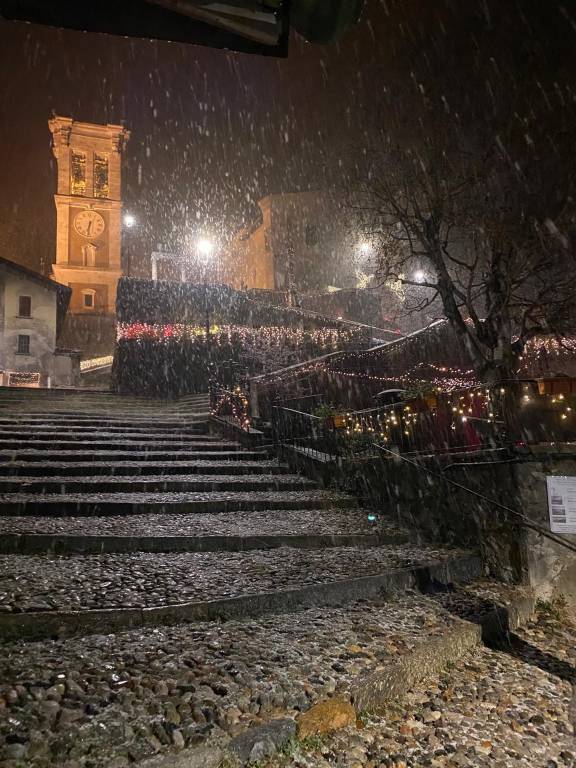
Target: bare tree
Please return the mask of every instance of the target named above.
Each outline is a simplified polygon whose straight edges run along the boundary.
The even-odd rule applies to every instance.
[[[412,312],[438,304],[469,354],[478,379],[491,385],[515,381],[519,358],[529,340],[536,335],[563,332],[567,326],[574,293],[574,252],[571,234],[573,225],[574,163],[566,145],[573,132],[566,127],[575,114],[571,93],[557,93],[560,111],[550,110],[545,121],[533,106],[522,114],[511,108],[474,126],[464,128],[461,119],[448,109],[445,97],[440,103],[423,98],[418,117],[408,131],[381,130],[377,146],[368,152],[357,210],[365,231],[380,242],[377,267],[381,280],[397,280],[413,295]]]

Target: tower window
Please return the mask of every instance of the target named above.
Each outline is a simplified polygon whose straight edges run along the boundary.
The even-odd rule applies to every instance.
[[[109,198],[109,178],[108,155],[94,154],[94,197],[103,198]]]
[[[19,306],[18,315],[21,317],[31,317],[31,296],[21,295],[23,296],[19,296]]]
[[[90,289],[85,289],[87,290],[82,291],[83,303],[83,307],[86,309],[93,309],[95,306],[95,291]]]
[[[93,243],[89,243],[82,246],[82,260],[83,266],[90,267],[96,266],[96,261],[97,247]]]
[[[26,334],[18,334],[18,341],[17,350],[18,354],[24,354],[28,355],[30,352],[30,336]]]
[[[85,195],[86,191],[86,154],[82,152],[72,151],[71,156],[71,195]]]

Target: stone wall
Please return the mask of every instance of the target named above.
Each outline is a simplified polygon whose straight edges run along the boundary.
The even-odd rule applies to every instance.
[[[548,454],[531,454],[525,456],[490,462],[474,462],[445,456],[434,460],[420,460],[434,475],[416,468],[397,458],[359,460],[347,468],[344,481],[348,488],[362,495],[369,504],[396,518],[398,522],[412,531],[415,538],[421,542],[432,541],[479,548],[490,573],[506,582],[521,582],[532,586],[540,598],[549,600],[561,594],[576,608],[576,554],[525,527],[511,514],[491,503],[453,486],[441,478],[447,478],[523,513],[531,521],[549,530],[546,482],[546,475],[576,476],[576,455]],[[576,544],[576,534],[564,538]]]

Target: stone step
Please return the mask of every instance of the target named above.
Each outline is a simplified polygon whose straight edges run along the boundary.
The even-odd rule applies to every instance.
[[[57,515],[61,516],[76,515],[127,515],[149,513],[162,513],[231,512],[243,510],[261,510],[274,508],[279,510],[300,509],[312,509],[326,507],[354,507],[356,502],[347,495],[327,492],[323,490],[306,489],[297,491],[195,492],[87,493],[48,494],[40,495],[22,493],[0,494],[0,515]]]
[[[121,538],[128,540],[138,537],[178,538],[241,537],[262,538],[266,536],[317,536],[334,537],[348,535],[382,535],[389,541],[406,539],[406,532],[390,521],[379,516],[377,526],[368,518],[374,516],[372,511],[358,508],[319,508],[307,510],[277,510],[272,508],[260,511],[249,510],[230,513],[197,513],[193,515],[169,514],[139,514],[128,517],[118,516],[98,517],[73,516],[63,517],[37,516],[0,516],[0,538],[10,535],[42,535],[54,537],[61,541],[69,537],[98,537]]]
[[[57,419],[51,415],[34,419],[20,417],[0,419],[0,428],[10,428],[14,427],[33,430],[42,428],[47,429],[61,429],[74,431],[78,429],[111,430],[117,431],[130,430],[148,431],[148,429],[162,431],[208,429],[208,414],[189,415],[177,420],[159,416],[155,418],[112,418],[108,416],[91,416]]]
[[[97,431],[36,430],[31,431],[28,429],[20,431],[6,430],[0,427],[0,443],[21,441],[27,443],[44,442],[80,444],[101,442],[106,443],[114,441],[115,444],[138,443],[146,444],[150,442],[184,443],[205,442],[223,443],[222,437],[205,432],[196,430],[188,432],[160,432],[140,430],[136,432],[122,431],[108,431],[104,429]]]
[[[39,450],[46,449],[66,451],[72,449],[79,451],[90,449],[98,451],[123,449],[138,452],[158,451],[165,449],[171,452],[232,451],[241,449],[240,444],[216,439],[211,436],[192,436],[187,440],[175,440],[157,439],[152,435],[147,439],[138,438],[133,440],[127,439],[118,439],[114,436],[110,438],[101,440],[77,439],[39,439],[35,437],[27,441],[25,447],[21,446],[23,441],[14,439],[4,439],[0,433],[0,454],[10,450],[16,450],[20,452],[30,449]]]
[[[0,401],[0,412],[8,416],[16,412],[24,414],[38,414],[47,413],[73,416],[77,414],[107,414],[123,416],[127,414],[154,415],[158,413],[175,414],[193,413],[197,411],[206,411],[210,409],[210,404],[208,400],[199,401],[195,403],[166,405],[166,403],[159,403],[148,401],[133,404],[129,406],[123,406],[115,404],[101,404],[75,400],[74,402],[50,403],[37,402],[23,403],[16,402],[12,403]]]
[[[103,410],[93,411],[89,409],[84,409],[76,411],[52,410],[53,409],[23,410],[12,408],[0,409],[0,420],[15,420],[35,422],[45,420],[52,420],[56,422],[76,421],[96,421],[100,418],[118,422],[135,420],[142,422],[149,419],[156,420],[173,420],[177,417],[193,419],[209,413],[209,406],[202,406],[202,408],[183,411],[175,411],[157,407],[152,410],[137,408],[132,411],[122,410],[107,411]]]
[[[7,436],[15,436],[25,438],[35,436],[40,437],[58,435],[82,435],[89,436],[100,433],[115,434],[130,436],[141,434],[159,436],[163,436],[208,434],[208,421],[199,421],[190,423],[154,424],[148,424],[136,425],[129,423],[122,425],[101,420],[85,423],[80,422],[72,424],[68,422],[63,422],[59,424],[51,422],[23,423],[15,421],[11,423],[0,420],[0,435]]]
[[[96,632],[100,634],[141,625],[164,625],[193,620],[254,616],[270,611],[289,611],[295,608],[316,605],[341,605],[361,598],[372,599],[391,591],[466,581],[479,576],[482,567],[479,558],[470,552],[397,544],[367,548],[339,547],[316,549],[281,548],[227,553],[225,558],[218,552],[152,553],[87,555],[56,558],[38,555],[0,555],[0,635],[3,639],[50,637],[61,634]]]
[[[217,475],[249,475],[265,473],[277,475],[290,474],[289,466],[280,464],[275,460],[246,461],[236,453],[233,460],[214,460],[200,459],[195,461],[183,460],[172,460],[168,463],[161,461],[144,461],[140,458],[133,461],[116,461],[112,464],[108,461],[103,461],[86,463],[70,461],[24,461],[8,463],[0,463],[0,477],[48,477],[64,475],[69,477],[106,476],[131,476],[144,477],[161,474],[167,476],[184,474]]]
[[[4,463],[17,463],[23,460],[27,462],[42,462],[52,459],[63,459],[69,462],[107,461],[109,466],[124,461],[139,463],[151,461],[156,463],[163,462],[167,465],[173,461],[212,460],[217,462],[233,460],[241,462],[247,460],[268,459],[268,453],[263,450],[231,449],[215,450],[187,450],[171,451],[167,449],[162,451],[149,449],[140,451],[128,447],[124,450],[100,450],[96,448],[92,450],[40,450],[28,448],[23,448],[12,450],[0,450],[0,467]]]
[[[454,765],[512,767],[554,763],[569,768],[574,753],[569,684],[553,671],[573,655],[573,625],[536,622],[516,631],[516,644],[506,653],[481,647],[479,627],[484,627],[483,616],[471,616],[473,623],[460,621],[430,596],[415,593],[348,602],[345,606],[315,606],[257,617],[129,630],[111,635],[92,635],[6,644],[1,663],[4,702],[4,724],[0,738],[0,764],[34,765],[39,755],[43,766],[91,765],[95,768],[137,764],[147,768],[207,768],[247,762],[255,744],[264,742],[285,754],[264,765],[327,767],[326,755],[345,757],[341,768],[364,765],[400,764],[418,766],[442,764],[445,750]],[[343,728],[319,738],[285,743],[328,699]],[[547,669],[539,669],[534,658],[549,660]],[[476,587],[473,582],[463,590],[464,597]],[[360,709],[368,693],[371,707]]]
[[[185,474],[166,476],[162,475],[140,476],[86,476],[72,477],[63,475],[48,477],[20,477],[9,479],[0,479],[0,493],[52,494],[101,493],[115,493],[119,492],[132,493],[145,493],[169,491],[179,492],[190,491],[198,492],[225,491],[229,490],[234,491],[295,490],[316,487],[315,483],[298,475],[276,475],[263,473],[258,475],[189,475]]]

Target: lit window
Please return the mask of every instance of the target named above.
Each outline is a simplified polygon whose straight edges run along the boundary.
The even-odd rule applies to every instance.
[[[71,195],[84,195],[86,191],[86,155],[82,152],[72,151],[71,156]]]
[[[109,198],[109,179],[108,158],[106,155],[94,154],[94,197],[101,198]]]
[[[21,317],[31,317],[31,296],[19,296],[19,308],[18,315]]]
[[[20,334],[18,337],[18,343],[17,352],[20,354],[26,354],[26,355],[30,353],[30,335]]]

